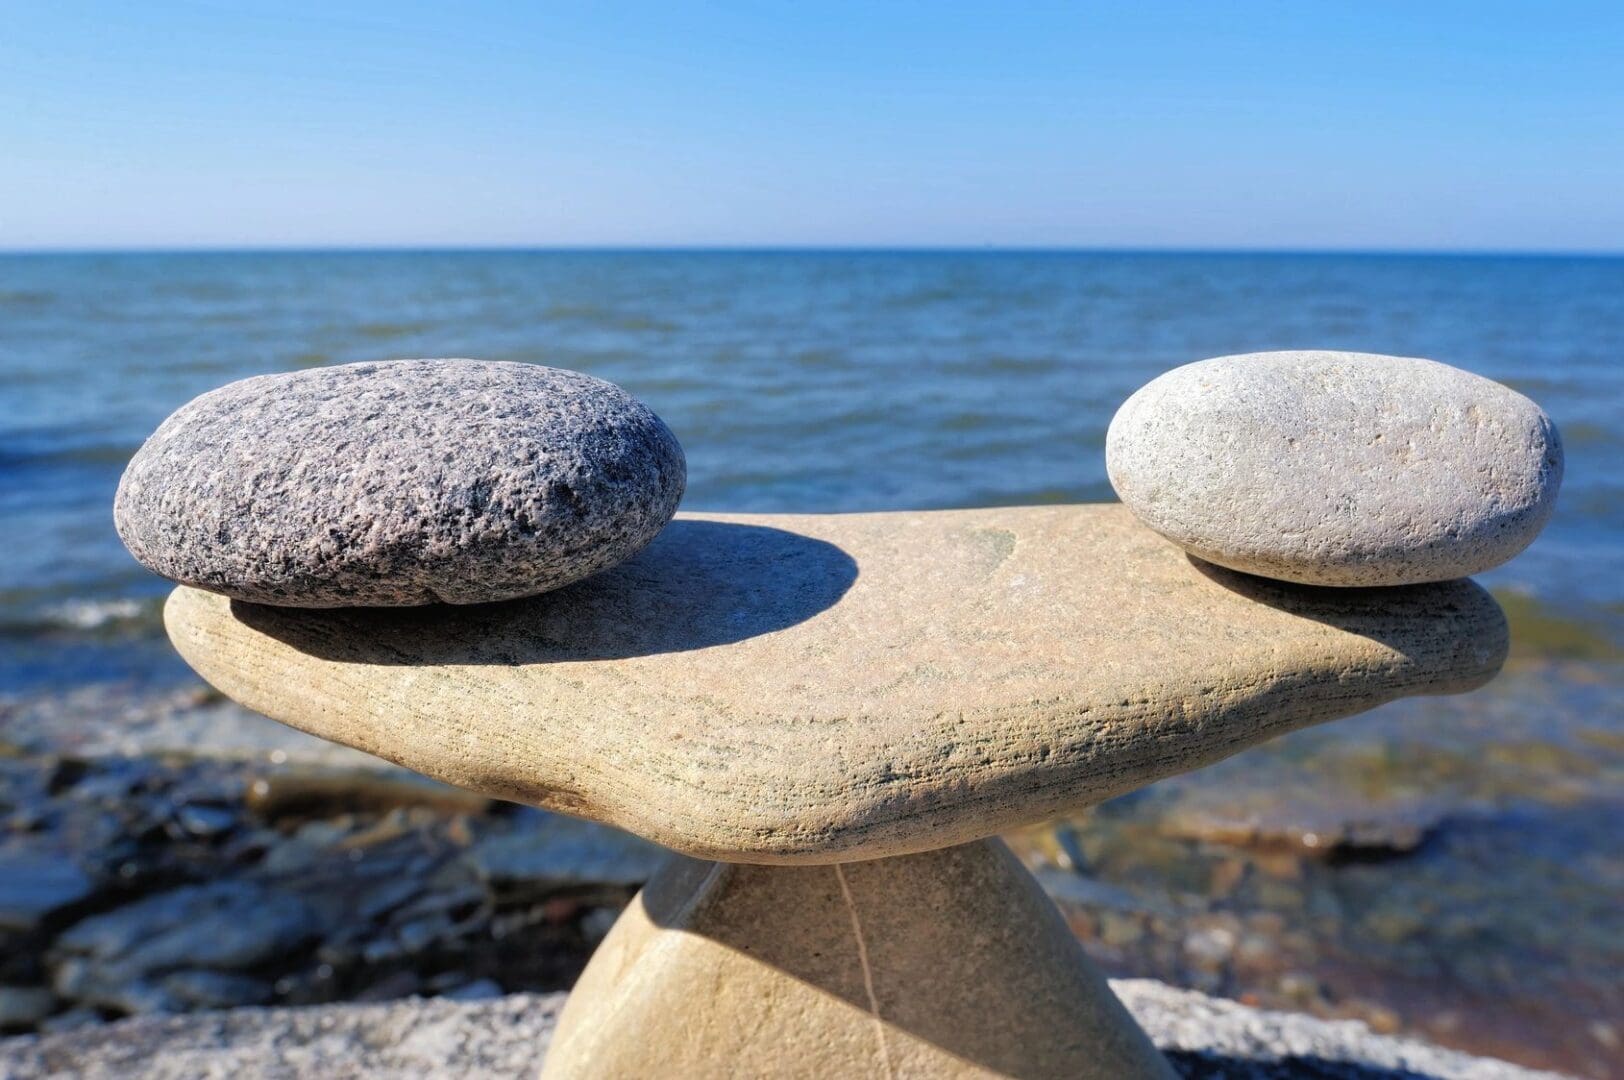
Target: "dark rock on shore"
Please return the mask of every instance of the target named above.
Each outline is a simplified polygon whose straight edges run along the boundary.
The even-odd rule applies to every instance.
[[[269,986],[225,974],[263,967],[302,949],[320,933],[311,907],[299,897],[241,878],[190,886],[158,894],[80,922],[56,940],[54,989],[65,998],[122,1012],[177,1012],[186,1006],[209,1007],[262,1002],[272,997]]]
[[[159,748],[189,741],[189,723],[152,722],[155,757],[64,756],[53,751],[55,723],[22,711],[18,728],[39,754],[0,760],[0,1032],[69,1030],[115,1017],[269,1004],[306,1004],[439,993],[479,999],[506,991],[567,987],[598,940],[662,854],[649,844],[609,829],[482,799],[384,765],[358,769],[348,758],[295,760],[281,747],[245,760],[190,758]],[[215,712],[217,742],[229,756],[240,734],[256,747],[255,725],[268,720]]]
[[[65,854],[35,853],[24,851],[12,853],[0,852],[0,931],[24,932],[32,930],[53,913],[87,897],[94,887],[91,879]]]

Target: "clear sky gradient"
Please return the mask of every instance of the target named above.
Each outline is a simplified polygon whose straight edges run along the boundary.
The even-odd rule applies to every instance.
[[[881,3],[652,4],[128,2],[0,0],[0,249],[292,246],[813,245],[1624,251],[1624,4],[1429,0],[1025,4]]]

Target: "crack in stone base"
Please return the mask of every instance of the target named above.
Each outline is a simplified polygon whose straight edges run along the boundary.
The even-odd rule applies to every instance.
[[[852,924],[857,952],[870,1011],[874,1021],[881,1063],[887,1080],[895,1076],[890,1059],[884,1021],[881,1016],[861,922],[853,896],[840,864],[834,864],[833,869],[837,878]]]

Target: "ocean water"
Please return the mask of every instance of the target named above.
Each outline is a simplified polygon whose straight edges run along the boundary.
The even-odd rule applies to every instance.
[[[676,431],[690,457],[688,508],[799,511],[940,507],[1109,499],[1102,440],[1114,408],[1137,387],[1167,368],[1212,355],[1279,348],[1336,348],[1432,357],[1508,383],[1536,398],[1558,421],[1568,449],[1568,473],[1556,520],[1531,550],[1486,582],[1616,643],[1624,616],[1624,393],[1624,259],[1085,253],[425,252],[51,255],[0,256],[0,693],[103,679],[171,679],[178,669],[160,639],[155,613],[164,585],[129,560],[110,526],[110,504],[122,466],[141,441],[175,406],[230,379],[306,366],[399,357],[460,356],[544,363],[587,371],[622,384],[652,405]]]

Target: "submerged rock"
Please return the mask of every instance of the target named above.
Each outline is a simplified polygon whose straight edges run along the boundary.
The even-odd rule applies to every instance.
[[[401,807],[418,806],[444,813],[480,813],[491,805],[490,799],[410,773],[357,769],[331,772],[274,770],[252,780],[246,789],[245,801],[247,808],[265,820],[330,817],[341,813],[382,812]]]
[[[1338,352],[1275,352],[1216,358],[1180,367],[1159,377],[1130,397],[1113,419],[1107,437],[1107,468],[1116,493],[1141,520],[1192,554],[1225,567],[1285,581],[1332,586],[1386,586],[1447,580],[1477,573],[1507,561],[1531,543],[1552,512],[1563,471],[1563,451],[1556,428],[1535,402],[1491,380],[1428,360]]]
[[[58,964],[56,980],[60,994],[99,1003],[109,996],[98,988],[122,988],[182,969],[243,970],[265,963],[315,940],[321,928],[310,905],[302,899],[243,880],[230,880],[175,889],[82,921],[56,939],[57,952],[65,958]],[[108,1000],[111,1007],[128,1007],[123,1001]]]
[[[1423,798],[1357,798],[1302,786],[1287,785],[1256,792],[1232,792],[1212,787],[1179,798],[1162,818],[1162,829],[1171,836],[1225,845],[1289,851],[1309,856],[1369,858],[1404,855],[1419,849],[1447,815],[1444,803]]]
[[[307,607],[467,604],[510,599],[554,589],[611,566],[643,548],[670,519],[685,488],[682,448],[658,416],[618,386],[580,373],[532,365],[461,360],[405,360],[314,369],[244,379],[201,396],[173,413],[133,457],[118,488],[114,523],[137,560],[163,576],[246,601]]]
[[[536,813],[529,826],[487,836],[469,850],[465,857],[477,874],[505,899],[542,895],[561,889],[597,886],[633,890],[644,884],[667,856],[661,848],[630,834],[585,820]]]
[[[50,1015],[57,1005],[57,999],[50,990],[42,987],[28,987],[0,986],[0,1032],[31,1028]]]
[[[89,896],[95,887],[92,879],[65,854],[19,852],[0,852],[0,931],[26,932],[32,930],[52,914]]]
[[[217,971],[201,970],[188,970],[174,973],[164,978],[162,985],[164,990],[188,1006],[199,1008],[225,1008],[264,1004],[272,999],[275,989],[265,981],[247,976]]]

